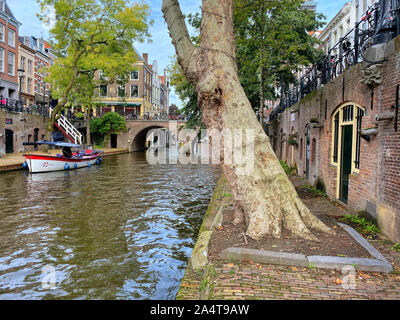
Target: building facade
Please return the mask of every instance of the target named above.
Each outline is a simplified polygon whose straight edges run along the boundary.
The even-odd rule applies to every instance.
[[[304,1],[303,5],[302,3],[302,8],[305,9],[310,10],[314,12],[316,12],[317,8],[317,4],[316,1]]]
[[[50,99],[50,91],[51,87],[49,83],[46,83],[45,79],[48,75],[48,69],[51,65],[54,58],[50,58],[49,53],[48,53],[50,49],[46,47],[47,42],[41,38],[37,38],[33,36],[24,36],[20,38],[20,42],[26,47],[32,49],[35,53],[35,57],[33,65],[33,85],[34,105],[39,106],[48,106]],[[31,65],[27,66],[25,74],[31,70]]]
[[[148,54],[141,55],[135,50],[138,60],[132,67],[128,83],[121,85],[114,83],[102,86],[95,92],[96,98],[96,102],[101,104],[101,105],[96,112],[96,115],[102,115],[108,112],[116,112],[128,119],[145,118],[150,118],[152,107],[152,76],[153,72],[148,62]],[[102,72],[97,70],[94,77],[98,80],[102,78]]]
[[[400,242],[400,117],[396,115],[394,105],[400,110],[400,101],[396,101],[397,93],[400,89],[400,35],[393,40],[387,43],[379,60],[388,59],[379,66],[371,66],[367,63],[360,63],[350,68],[335,79],[307,95],[298,102],[277,116],[270,124],[269,133],[273,147],[278,157],[298,169],[298,174],[311,183],[325,189],[328,196],[346,206],[349,212],[366,212],[377,220],[382,231],[395,242]],[[373,82],[369,76],[372,71],[376,77]],[[377,53],[370,52],[372,57]]]
[[[166,116],[169,115],[169,101],[170,87],[169,80],[167,75],[166,70],[164,70],[164,74],[163,76],[159,76],[161,89],[160,94],[160,100],[161,114]]]
[[[46,51],[45,47],[46,43],[43,39],[32,37],[34,44],[35,49],[36,47],[35,66],[35,86],[34,84],[35,92],[35,104],[41,106],[45,106],[49,104],[50,88],[50,84],[46,83],[45,79],[48,75],[48,69],[50,66],[50,59]]]
[[[151,117],[156,118],[161,118],[161,96],[160,98],[161,92],[161,79],[159,78],[158,69],[158,64],[156,60],[154,60],[152,65],[151,66],[153,72],[152,77],[152,108]]]
[[[16,19],[5,0],[0,0],[0,99],[2,104],[5,104],[5,100],[7,99],[18,100],[18,34],[20,24]]]
[[[322,32],[318,37],[322,42],[322,48],[327,55],[331,49],[339,42],[341,38],[347,35],[349,31],[353,29],[356,23],[360,21],[365,15],[369,7],[380,1],[378,0],[353,0],[346,3],[332,20],[328,24]],[[332,53],[333,55],[337,55],[339,50],[338,45]],[[349,37],[351,42],[354,42],[354,34]],[[360,28],[364,28],[367,25],[361,24]]]
[[[19,60],[18,69],[23,70],[23,75],[20,81],[19,86],[19,92],[21,93],[22,105],[25,108],[31,108],[35,103],[35,94],[34,90],[35,76],[34,67],[36,59],[36,51],[24,44],[24,38],[20,36],[19,41],[18,52]]]

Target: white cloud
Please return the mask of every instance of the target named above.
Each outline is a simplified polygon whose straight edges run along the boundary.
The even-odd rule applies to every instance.
[[[53,6],[47,6],[45,10],[46,16],[42,22],[42,27],[48,31],[49,31],[55,27],[56,21],[56,12]]]

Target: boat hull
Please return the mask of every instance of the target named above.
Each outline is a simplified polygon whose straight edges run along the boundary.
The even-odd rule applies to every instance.
[[[70,158],[45,156],[35,155],[24,155],[26,159],[26,162],[31,173],[38,173],[58,171],[65,171],[68,164],[69,170],[73,170],[90,166],[95,165],[100,157],[100,155],[96,155],[84,157],[80,159],[74,159]]]

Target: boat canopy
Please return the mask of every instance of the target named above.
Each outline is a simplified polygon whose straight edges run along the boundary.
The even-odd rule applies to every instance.
[[[62,142],[53,142],[43,141],[40,141],[36,142],[26,142],[22,144],[25,146],[30,146],[43,145],[47,145],[59,147],[64,148],[80,148],[81,146],[77,144],[68,143]]]

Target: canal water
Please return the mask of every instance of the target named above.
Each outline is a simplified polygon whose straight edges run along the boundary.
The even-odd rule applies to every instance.
[[[48,173],[32,175],[22,171],[0,174],[0,299],[174,299],[182,279],[203,218],[220,172],[219,167],[196,165],[174,165],[152,166],[148,164],[144,153],[133,153],[106,158],[100,167],[86,168],[71,172]]]

